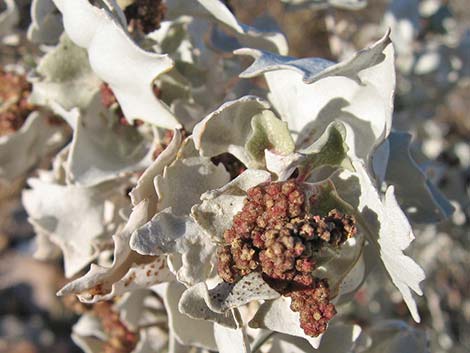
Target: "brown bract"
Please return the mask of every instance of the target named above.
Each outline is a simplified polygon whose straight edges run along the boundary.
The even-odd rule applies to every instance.
[[[321,248],[327,246],[335,248],[340,246],[348,239],[354,236],[356,232],[354,217],[344,215],[334,208],[326,215],[310,214],[311,210],[315,210],[316,194],[307,201],[301,184],[293,180],[283,182],[273,182],[257,186],[248,190],[243,209],[234,217],[232,227],[224,232],[225,243],[218,248],[218,273],[223,280],[231,284],[252,272],[260,271],[268,284],[281,294],[292,297],[294,310],[300,313],[302,327],[309,336],[319,336],[326,328],[326,324],[335,313],[334,306],[329,303],[328,281],[315,278],[312,273],[316,266],[315,258]]]

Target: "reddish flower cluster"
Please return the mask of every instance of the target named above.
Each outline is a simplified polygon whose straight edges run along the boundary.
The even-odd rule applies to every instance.
[[[103,348],[103,353],[129,353],[133,351],[137,344],[139,338],[137,334],[129,330],[121,321],[118,313],[113,310],[112,302],[100,302],[93,305],[93,313],[101,319],[103,330],[108,335],[108,339]]]
[[[33,111],[34,106],[29,103],[28,100],[31,90],[31,86],[27,81],[25,77],[11,72],[6,72],[0,68],[0,136],[7,135],[16,132],[21,128],[29,114]]]
[[[312,273],[316,266],[315,257],[316,252],[326,245],[337,247],[356,234],[355,219],[336,210],[332,210],[325,216],[310,214],[305,195],[299,184],[293,180],[285,182],[270,183],[258,186],[248,190],[243,209],[234,218],[232,227],[224,232],[225,244],[218,249],[218,272],[224,281],[232,283],[254,271],[262,272],[267,282],[276,290],[293,298],[293,304],[301,314],[302,324],[307,334],[315,336],[323,332],[329,319],[334,315],[334,306],[328,304],[329,292],[326,281],[315,278]],[[308,324],[312,319],[312,314],[317,326]],[[315,320],[319,312],[322,319]],[[314,203],[314,197],[309,201]]]
[[[130,330],[129,330],[121,320],[118,312],[115,311],[113,307],[113,301],[105,301],[92,304],[85,304],[79,301],[76,296],[71,295],[63,297],[63,302],[66,307],[73,312],[80,315],[87,313],[96,317],[100,320],[103,330],[107,336],[107,340],[104,342],[103,349],[103,353],[129,353],[134,350],[139,340],[139,334]]]
[[[290,308],[294,311],[300,313],[300,325],[306,334],[312,336],[317,336],[326,330],[328,322],[332,319],[336,312],[334,305],[329,302],[330,292],[328,286],[328,282],[324,279],[320,280],[316,278],[311,289],[300,290],[287,293],[287,296],[291,297],[292,301]]]
[[[160,23],[164,18],[166,10],[166,7],[162,0],[136,0],[124,9],[124,12],[131,31],[136,29],[146,34],[154,31],[160,28]]]

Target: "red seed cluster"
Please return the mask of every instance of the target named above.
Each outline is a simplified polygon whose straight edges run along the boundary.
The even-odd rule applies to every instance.
[[[105,343],[103,349],[103,353],[129,353],[134,351],[139,339],[139,335],[136,333],[129,330],[120,319],[118,312],[114,311],[113,306],[111,302],[100,302],[93,305],[93,312],[97,317],[101,319],[102,326],[104,331],[107,335],[108,339]]]
[[[125,15],[130,27],[130,31],[138,30],[143,33],[148,34],[160,28],[160,24],[163,20],[166,12],[166,7],[162,0],[136,0],[124,9]]]
[[[31,86],[27,81],[25,77],[11,72],[6,72],[0,68],[0,136],[8,135],[17,131],[21,128],[29,114],[34,110],[34,106],[28,102],[28,100],[31,90]]]
[[[324,245],[338,247],[355,234],[356,230],[354,218],[333,209],[325,216],[309,214],[305,194],[298,183],[292,179],[285,182],[269,183],[257,186],[248,190],[243,209],[234,218],[232,227],[224,232],[225,244],[220,247],[218,253],[218,273],[225,282],[232,283],[254,271],[262,272],[267,282],[280,293],[292,296],[294,303],[309,303],[304,310],[296,310],[306,317],[311,317],[312,310],[322,313],[321,318],[328,321],[334,313],[334,306],[326,308],[323,301],[320,309],[316,308],[319,295],[328,302],[328,287],[326,281],[320,281],[311,274],[316,267],[315,255]],[[318,331],[307,328],[306,332],[314,336],[320,334],[322,325],[318,323]]]
[[[292,301],[290,308],[294,311],[300,313],[300,325],[306,335],[313,336],[317,336],[325,331],[329,322],[336,313],[334,305],[329,302],[330,293],[328,283],[325,279],[315,279],[311,289],[300,290],[291,292],[285,295],[291,297]]]

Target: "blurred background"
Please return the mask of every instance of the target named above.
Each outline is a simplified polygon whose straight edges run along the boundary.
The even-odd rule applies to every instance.
[[[355,51],[378,39],[391,27],[397,55],[397,87],[395,105],[394,128],[413,133],[412,154],[423,170],[451,201],[456,210],[452,218],[436,225],[413,224],[416,237],[410,248],[411,255],[425,270],[427,277],[423,285],[424,297],[418,298],[422,321],[417,327],[426,331],[431,343],[431,352],[470,352],[470,282],[467,275],[470,270],[470,64],[470,8],[468,0],[431,1],[407,0],[370,0],[367,7],[358,11],[349,11],[332,8],[288,10],[279,0],[226,0],[241,22],[249,24],[274,18],[289,40],[290,55],[300,57],[317,56],[337,61],[348,57]],[[21,191],[26,180],[20,179],[13,185],[0,182],[0,353],[81,352],[70,339],[71,327],[76,320],[77,303],[71,298],[57,298],[54,293],[65,284],[61,261],[41,262],[33,259],[34,234],[21,203]],[[385,278],[386,274],[380,269],[376,269],[356,296],[355,304],[348,308],[348,319],[367,325],[368,321],[384,318],[400,319],[414,325],[400,296]],[[0,67],[21,62],[27,67],[34,66],[39,49],[26,40],[26,33],[30,20],[30,0],[15,0],[20,11],[14,30],[7,33],[0,33]],[[0,12],[5,9],[5,2],[0,0]]]

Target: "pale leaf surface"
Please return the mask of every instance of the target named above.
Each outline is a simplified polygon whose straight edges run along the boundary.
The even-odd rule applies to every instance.
[[[82,116],[75,121],[74,132],[68,162],[71,180],[76,184],[87,186],[93,185],[125,175],[142,169],[151,164],[153,151],[152,146],[152,141],[148,141],[135,127],[122,125],[118,121],[117,116],[102,105],[99,94],[97,94]]]
[[[111,221],[106,219],[105,208],[105,203],[110,202],[111,204],[122,205],[124,196],[119,194],[119,183],[111,182],[93,187],[83,187],[72,185],[61,185],[43,181],[32,177],[28,182],[32,189],[23,192],[23,202],[33,225],[48,233],[52,241],[60,247],[64,256],[65,273],[67,277],[71,277],[92,261],[100,253],[96,243],[102,238],[106,239],[111,236],[105,225]]]
[[[40,105],[48,105],[54,102],[58,104],[66,110],[70,110],[73,108],[86,109],[96,92],[98,91],[101,81],[94,73],[91,68],[86,50],[81,48],[72,42],[66,34],[63,33],[58,44],[42,58],[32,77],[33,87],[31,98],[31,102]]]
[[[56,126],[49,123],[46,115],[40,112],[33,112],[28,117],[24,125],[18,131],[13,134],[0,137],[0,179],[12,180],[23,175],[33,167],[43,158],[52,152],[59,149],[66,139],[66,134],[61,126]]]
[[[425,277],[423,270],[415,261],[403,252],[415,238],[408,220],[396,201],[393,186],[388,187],[383,200],[381,198],[362,163],[358,162],[353,162],[356,173],[352,173],[345,171],[338,178],[334,177],[334,182],[340,197],[347,202],[357,210],[356,218],[361,227],[367,232],[368,240],[375,244],[385,267],[395,285],[400,291],[415,321],[419,322],[420,320],[416,305],[411,293],[412,289],[418,296],[422,294],[419,284]]]
[[[385,179],[388,184],[394,185],[396,195],[401,206],[407,213],[414,222],[438,222],[450,216],[453,211],[453,206],[441,195],[439,191],[427,178],[416,163],[410,153],[411,135],[407,133],[392,132],[388,139],[390,144],[390,155]]]
[[[127,120],[131,123],[136,119],[140,119],[155,125],[171,129],[181,126],[169,109],[155,97],[152,87],[153,81],[160,75],[170,70],[173,66],[173,62],[168,56],[144,51],[131,40],[116,19],[108,15],[105,10],[93,6],[86,0],[53,0],[63,15],[65,30],[73,42],[79,46],[87,49],[90,64],[93,70],[98,77],[109,84],[119,103]]]
[[[60,14],[59,14],[52,0],[33,0],[31,4],[31,23],[28,29],[27,35],[29,40],[35,43],[46,44],[56,44],[60,36],[63,31],[63,27]]]
[[[243,328],[234,329],[223,326],[216,323],[214,326],[214,332],[217,346],[219,353],[251,353],[250,346],[248,342],[248,338]]]
[[[313,348],[317,349],[320,344],[322,336],[316,337],[311,337],[306,335],[300,325],[300,313],[290,310],[291,299],[283,296],[278,299],[267,301],[260,307],[253,319],[249,322],[249,326],[255,328],[266,328],[278,332],[303,338],[307,340]]]
[[[236,100],[227,102],[206,117],[194,127],[193,136],[195,146],[202,156],[211,157],[228,152],[236,157],[245,164],[248,165],[252,160],[245,149],[245,145],[249,137],[252,132],[251,121],[254,116],[269,108],[269,104],[265,101],[255,96],[246,96]]]

